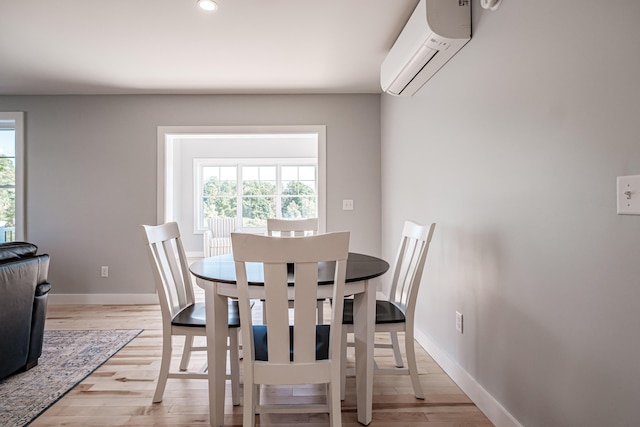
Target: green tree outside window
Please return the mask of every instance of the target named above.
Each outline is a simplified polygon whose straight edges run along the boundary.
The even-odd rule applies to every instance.
[[[5,222],[4,227],[15,227],[15,166],[12,158],[4,158],[0,157],[0,221]]]
[[[301,181],[289,181],[282,193],[281,212],[282,218],[308,218],[316,216],[316,203],[315,190]]]
[[[204,213],[203,218],[222,217],[237,217],[237,206],[236,202],[237,194],[237,187],[236,182],[230,181],[222,181],[216,177],[211,177],[205,184],[203,190],[203,199]]]
[[[276,211],[276,205],[275,200],[276,188],[275,183],[258,181],[243,181],[243,187],[242,208],[243,226],[248,227],[259,227],[266,226],[266,219],[275,217]]]

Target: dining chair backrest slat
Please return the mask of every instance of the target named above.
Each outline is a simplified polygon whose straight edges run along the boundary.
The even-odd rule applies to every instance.
[[[291,219],[269,218],[267,221],[267,233],[269,236],[292,237],[298,237],[318,234],[318,218],[296,219]]]

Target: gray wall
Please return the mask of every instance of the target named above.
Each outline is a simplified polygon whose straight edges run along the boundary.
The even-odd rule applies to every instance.
[[[26,218],[28,239],[51,255],[50,280],[55,294],[114,294],[154,292],[150,267],[142,241],[140,224],[156,224],[156,182],[157,126],[260,125],[327,125],[327,231],[350,230],[351,250],[380,255],[380,97],[376,95],[340,95],[266,96],[0,96],[0,111],[25,111],[26,135]],[[342,211],[342,199],[354,199],[356,210]],[[105,279],[99,277],[101,264],[110,266],[110,277]]]
[[[419,298],[417,326],[525,426],[638,426],[640,339],[640,217],[616,215],[616,176],[640,174],[640,2],[629,0],[505,1],[497,12],[483,11],[474,0],[474,38],[413,98],[382,97],[382,141],[383,257],[392,255],[404,219],[438,223]],[[455,331],[455,310],[464,313],[465,329],[463,336]]]

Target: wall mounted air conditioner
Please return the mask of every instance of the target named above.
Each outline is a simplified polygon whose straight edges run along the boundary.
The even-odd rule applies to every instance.
[[[413,95],[450,59],[471,39],[471,15],[470,2],[466,0],[421,0],[414,11],[383,62],[381,68],[381,84],[383,91],[395,95],[402,95],[409,96]]]

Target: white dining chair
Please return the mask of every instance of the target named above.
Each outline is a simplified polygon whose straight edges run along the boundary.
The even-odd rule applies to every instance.
[[[424,399],[424,395],[417,370],[414,342],[414,323],[416,300],[429,247],[436,225],[423,226],[410,221],[406,221],[403,228],[400,245],[394,262],[392,279],[389,297],[384,300],[376,300],[375,332],[389,332],[391,343],[376,343],[373,348],[392,348],[397,368],[376,368],[375,373],[398,374],[409,374],[411,379],[415,397],[419,399]],[[347,369],[346,364],[346,347],[353,344],[347,343],[347,334],[353,332],[353,300],[346,300],[344,305],[343,352],[341,398],[344,400]],[[397,337],[397,332],[404,332],[405,350],[408,368],[405,368]]]
[[[194,301],[193,285],[180,235],[178,224],[173,221],[159,226],[143,225],[145,242],[147,246],[162,315],[163,340],[161,366],[153,399],[154,404],[162,401],[166,383],[169,378],[181,378],[186,379],[207,378],[206,364],[198,371],[187,371],[192,351],[206,351],[206,346],[194,346],[194,336],[205,337],[205,303]],[[228,322],[230,373],[229,377],[232,385],[232,400],[234,405],[240,405],[239,380],[239,354],[238,329],[240,325],[239,314],[237,302],[229,302]],[[178,371],[171,371],[173,336],[184,336],[184,346]]]
[[[341,426],[340,375],[344,291],[349,242],[349,232],[341,232],[296,238],[286,238],[233,233],[232,241],[244,349],[243,371],[244,379],[244,402],[243,427],[254,427],[256,414],[291,412],[302,413],[319,412],[330,413],[330,425],[336,427]],[[261,405],[259,401],[260,385],[297,385],[302,384],[327,384],[327,403],[321,404]],[[320,261],[335,262],[335,274],[332,289],[333,304],[330,324],[318,324],[313,310],[318,294],[318,265]],[[265,325],[254,324],[251,312],[246,263],[263,263],[264,273],[264,301],[268,308]],[[293,301],[292,315],[290,317],[289,300]],[[288,273],[291,267],[294,272],[293,276]]]
[[[318,234],[318,218],[294,219],[268,218],[267,221],[267,235],[271,236],[290,237],[297,237]]]
[[[318,218],[294,219],[269,218],[267,221],[267,236],[293,237],[299,237],[319,234],[318,233]],[[317,320],[320,325],[324,322],[324,299],[318,299],[316,305]],[[263,317],[266,316],[266,312],[263,306]]]

